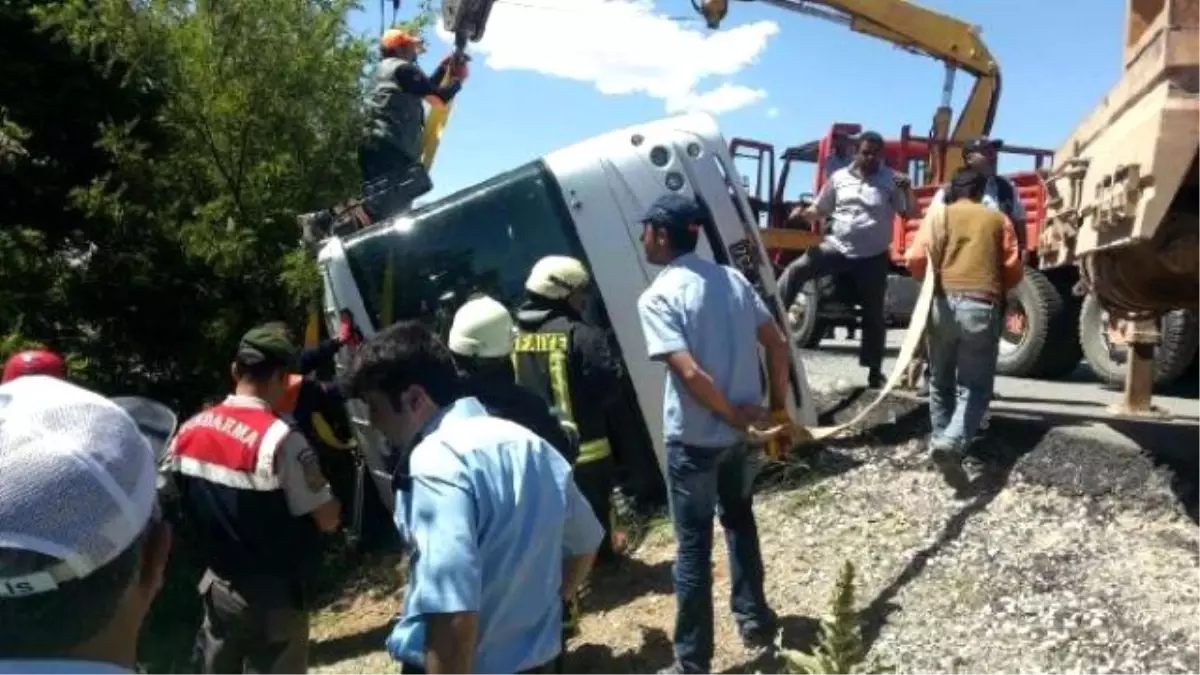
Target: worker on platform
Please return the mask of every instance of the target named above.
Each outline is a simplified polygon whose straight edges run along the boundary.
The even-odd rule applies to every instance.
[[[199,586],[205,616],[197,638],[194,668],[203,673],[304,673],[308,663],[308,580],[320,554],[321,534],[336,530],[340,522],[340,506],[321,471],[317,456],[303,437],[275,412],[298,354],[285,325],[273,322],[248,331],[241,339],[232,366],[236,391],[221,403],[196,415],[182,426],[168,450],[185,513],[197,536],[193,544],[205,571]]]
[[[393,324],[358,349],[346,373],[346,393],[365,402],[371,422],[397,450],[398,460],[393,475],[397,527],[410,552],[403,612],[385,644],[403,673],[562,673],[562,599],[572,597],[588,573],[604,531],[574,483],[569,464],[542,439],[520,425],[490,415],[476,398],[462,395],[460,378],[447,347],[419,320]]]
[[[5,363],[0,384],[28,375],[45,375],[61,379],[66,379],[66,364],[62,357],[55,352],[45,349],[30,349],[13,354]]]
[[[965,448],[975,435],[986,414],[992,396],[1001,328],[1003,298],[1022,279],[1023,269],[1013,225],[1001,212],[983,205],[989,175],[966,166],[955,174],[945,195],[949,202],[944,209],[929,210],[907,255],[909,269],[917,280],[936,271],[939,284],[931,313],[927,339],[930,376],[931,456],[955,490],[963,490],[968,485],[962,466]]]
[[[818,277],[845,273],[853,284],[861,319],[860,365],[868,369],[868,387],[879,388],[885,383],[882,367],[886,336],[885,311],[884,303],[890,266],[889,253],[894,219],[897,214],[907,216],[916,203],[908,175],[894,171],[883,163],[884,141],[878,133],[869,131],[858,136],[856,155],[852,164],[833,173],[823,186],[814,204],[793,213],[791,217],[812,220],[826,218],[825,237],[820,245],[787,266],[779,278],[782,299],[786,308],[802,298],[800,291],[806,283]]]
[[[448,346],[462,376],[465,391],[480,400],[490,414],[517,423],[535,433],[559,451],[567,462],[573,464],[578,454],[578,447],[542,398],[528,388],[517,384],[512,355],[516,332],[512,316],[503,304],[486,295],[469,299],[454,315],[448,338]]]
[[[433,188],[420,162],[425,122],[425,100],[431,97],[443,105],[453,100],[469,75],[466,54],[453,54],[443,59],[429,77],[418,66],[418,58],[425,50],[425,44],[418,32],[404,29],[389,29],[380,39],[381,59],[376,68],[372,92],[368,101],[368,118],[363,141],[359,149],[359,158],[363,179],[363,200],[361,207],[368,222],[374,222],[407,209],[413,200]],[[301,216],[300,220],[306,241],[316,241],[365,216],[352,208],[338,211],[328,209]]]
[[[605,528],[605,538],[596,557],[599,564],[616,562],[617,556],[613,544],[612,494],[615,478],[615,463],[606,430],[606,412],[620,396],[623,367],[612,351],[608,333],[582,318],[590,274],[581,262],[571,257],[554,255],[543,258],[536,263],[526,281],[526,298],[516,313],[518,332],[515,349],[517,380],[543,397],[561,417],[574,425],[580,436],[579,455],[575,464],[575,480]]]
[[[714,649],[712,579],[713,516],[717,513],[725,533],[730,563],[731,606],[742,640],[750,648],[766,648],[773,644],[778,628],[777,618],[765,599],[763,563],[753,508],[753,484],[763,452],[748,445],[746,433],[769,418],[788,433],[792,427],[786,407],[790,374],[787,340],[760,296],[740,271],[699,258],[694,252],[707,216],[695,201],[672,193],[657,200],[644,217],[642,241],[648,262],[665,267],[638,299],[638,310],[649,357],[669,367],[663,402],[663,425],[671,515],[678,543],[673,573],[677,607],[674,635],[675,663],[663,673],[709,673]],[[769,411],[764,406],[759,353],[760,346],[766,352]]]

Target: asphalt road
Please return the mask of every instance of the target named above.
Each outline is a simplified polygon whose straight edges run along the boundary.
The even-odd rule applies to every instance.
[[[992,417],[1045,421],[1054,431],[1153,451],[1183,449],[1162,447],[1180,443],[1195,448],[1195,438],[1200,438],[1200,378],[1195,377],[1168,392],[1154,396],[1154,404],[1170,414],[1167,420],[1118,418],[1108,409],[1121,399],[1121,392],[1102,387],[1084,363],[1067,381],[1022,380],[1014,377],[997,377],[996,389],[1001,398],[991,403]],[[839,390],[866,386],[866,371],[858,366],[858,342],[843,339],[825,340],[817,350],[805,350],[804,364],[810,379],[819,381],[818,389],[833,381]],[[893,330],[888,333],[888,358],[884,364],[884,370],[892,369],[905,331]]]

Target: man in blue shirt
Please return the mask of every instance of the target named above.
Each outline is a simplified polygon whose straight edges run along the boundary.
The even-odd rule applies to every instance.
[[[477,398],[456,396],[457,375],[449,350],[421,323],[409,320],[386,329],[357,351],[346,378],[346,391],[368,404],[371,422],[401,453],[394,477],[396,492],[395,522],[410,553],[409,583],[401,617],[386,645],[405,673],[490,673],[555,672],[562,649],[562,599],[572,596],[587,575],[604,530],[573,483],[570,465],[542,439],[517,424],[488,415]]]
[[[663,416],[672,521],[678,542],[674,573],[677,613],[674,638],[676,661],[666,672],[709,672],[714,647],[711,561],[714,511],[719,513],[729,552],[732,592],[731,605],[740,633],[749,647],[766,647],[773,643],[778,623],[764,596],[764,572],[752,504],[752,486],[761,450],[751,450],[744,437],[748,427],[765,418],[758,346],[763,345],[768,359],[770,406],[778,414],[786,409],[789,363],[785,337],[749,281],[736,270],[701,259],[693,253],[705,217],[694,201],[672,194],[656,201],[645,217],[642,241],[649,263],[666,266],[639,299],[638,308],[649,356],[668,365]]]

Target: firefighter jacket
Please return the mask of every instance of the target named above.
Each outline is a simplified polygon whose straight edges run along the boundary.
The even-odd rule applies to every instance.
[[[232,582],[281,581],[302,581],[320,550],[320,536],[310,516],[292,516],[275,459],[292,430],[289,424],[266,407],[239,405],[228,400],[196,415],[182,426],[172,444],[170,454],[185,515],[195,533],[201,563],[217,575]]]
[[[513,356],[518,382],[539,394],[561,417],[575,426],[580,438],[579,465],[612,456],[606,433],[606,412],[620,395],[623,369],[612,349],[605,331],[584,321],[581,316],[565,304],[531,299],[516,312],[518,331]]]

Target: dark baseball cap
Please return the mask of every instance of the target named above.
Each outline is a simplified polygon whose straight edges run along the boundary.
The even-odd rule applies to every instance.
[[[700,224],[704,219],[704,214],[700,206],[695,200],[674,193],[661,196],[655,200],[641,221],[657,228],[691,232],[698,230]]]
[[[996,139],[990,139],[986,137],[977,137],[965,143],[962,150],[964,155],[975,153],[983,153],[989,150],[998,150],[1002,148],[1004,144],[1002,140]]]
[[[279,362],[288,367],[295,366],[298,359],[298,350],[294,344],[286,324],[275,322],[261,325],[247,331],[240,340],[237,352],[237,360],[250,366],[270,360]]]

